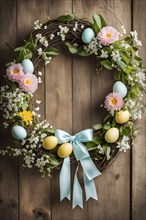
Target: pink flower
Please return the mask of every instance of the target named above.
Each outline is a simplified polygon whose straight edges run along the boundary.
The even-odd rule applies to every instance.
[[[109,44],[113,43],[118,40],[119,40],[119,36],[118,32],[115,28],[108,26],[104,27],[103,27],[97,35],[97,38],[101,44],[105,45],[105,46]]]
[[[122,96],[118,93],[116,92],[112,92],[114,93],[111,93],[105,97],[105,103],[104,101],[105,105],[105,109],[106,107],[108,111],[120,110],[122,107],[124,103]]]
[[[34,74],[28,73],[27,74],[26,73],[20,82],[19,81],[19,86],[23,91],[33,93],[37,90],[38,86],[38,80],[37,78]]]
[[[6,73],[9,79],[10,80],[14,82],[18,82],[21,81],[22,77],[23,78],[25,74],[24,74],[22,65],[19,63],[18,64],[14,64],[11,66],[7,68]]]

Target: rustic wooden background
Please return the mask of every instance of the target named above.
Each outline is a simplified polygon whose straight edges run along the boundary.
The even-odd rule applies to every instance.
[[[145,171],[146,165],[145,118],[142,121],[136,124],[137,128],[141,125],[142,129],[139,136],[133,144],[131,152],[126,153],[122,153],[110,168],[104,172],[102,176],[96,179],[99,202],[91,200],[87,203],[84,202],[84,209],[82,210],[78,207],[74,210],[71,209],[71,204],[67,201],[59,202],[59,191],[58,176],[59,172],[54,173],[51,179],[49,177],[41,178],[40,174],[35,169],[27,170],[21,170],[21,159],[5,157],[0,157],[0,220],[7,220],[96,220],[142,220],[146,219],[146,180]],[[62,55],[55,58],[52,62],[46,69],[45,83],[40,88],[36,95],[43,101],[44,105],[41,111],[42,116],[55,126],[66,130],[72,133],[88,127],[95,122],[99,122],[105,112],[101,113],[100,107],[97,107],[103,100],[106,94],[111,91],[113,80],[112,73],[105,71],[98,77],[95,74],[96,60],[89,58],[73,57],[65,50]],[[4,65],[12,55],[5,45],[5,41],[15,46],[21,44],[23,39],[29,34],[33,27],[33,22],[38,19],[43,20],[48,16],[52,18],[62,14],[73,13],[80,17],[86,17],[91,19],[92,13],[100,13],[107,18],[109,24],[120,28],[120,20],[128,31],[137,29],[139,36],[143,43],[141,54],[144,60],[144,64],[146,67],[146,0],[45,0],[0,0],[0,81],[2,81],[2,74],[6,74]],[[5,131],[1,127],[0,136],[0,146],[4,146],[7,141],[11,142]]]

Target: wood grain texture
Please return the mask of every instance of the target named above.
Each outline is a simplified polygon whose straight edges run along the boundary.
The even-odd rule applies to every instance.
[[[18,198],[18,159],[15,158],[3,157],[1,155],[0,160],[0,219],[9,220],[17,220],[18,218],[19,199]],[[2,75],[5,74],[5,63],[10,61],[9,59],[12,55],[10,51],[6,46],[6,42],[8,42],[13,45],[16,46],[17,37],[16,22],[16,1],[14,0],[13,2],[10,0],[3,1],[1,0],[0,3],[0,30],[1,28],[0,35],[0,84],[1,86],[3,82],[2,77]],[[0,130],[0,148],[11,144],[11,136],[9,130],[6,135],[6,132],[1,125]],[[2,121],[2,115],[0,115],[0,120],[2,126],[3,119]]]
[[[146,179],[145,172],[146,162],[145,137],[146,121],[144,120],[136,125],[137,127],[141,126],[142,130],[140,134],[133,145],[132,154],[132,161],[130,153],[122,154],[119,157],[110,168],[104,172],[102,176],[95,179],[99,201],[90,200],[87,204],[84,197],[84,209],[82,210],[78,207],[72,210],[70,201],[65,200],[59,203],[59,171],[55,171],[51,179],[48,177],[42,178],[36,169],[27,170],[21,170],[21,160],[19,166],[19,173],[17,159],[9,158],[1,158],[0,163],[0,219],[5,220],[97,220],[140,220],[144,220],[146,217],[145,205],[146,207]],[[35,98],[42,100],[41,111],[42,118],[46,118],[48,122],[54,126],[65,130],[71,133],[75,133],[82,129],[90,127],[92,124],[100,122],[106,113],[100,106],[103,101],[105,96],[112,90],[113,79],[112,72],[104,71],[97,77],[95,73],[97,59],[91,57],[85,58],[70,55],[64,47],[60,47],[61,55],[54,58],[46,68],[42,65],[41,70],[46,74],[43,76],[44,82],[36,93]],[[4,46],[6,40],[15,46],[19,46],[28,35],[33,28],[33,22],[38,19],[43,20],[48,16],[53,18],[62,14],[74,13],[80,17],[91,18],[93,13],[100,13],[105,17],[109,24],[119,28],[123,24],[129,33],[131,28],[132,12],[133,7],[133,28],[138,30],[140,38],[144,44],[140,54],[146,59],[145,50],[146,39],[145,41],[146,29],[145,27],[146,19],[145,11],[146,7],[146,0],[139,0],[74,0],[0,0],[0,20],[1,28],[0,43],[1,71],[4,71],[4,65],[12,55]],[[79,172],[79,177],[82,187],[83,184],[81,172]],[[76,164],[72,168],[72,181],[74,175]],[[2,128],[0,137],[6,137]],[[1,140],[0,145],[4,145],[5,140]]]
[[[60,48],[61,54],[60,56],[54,58],[48,66],[46,76],[46,111],[47,109],[46,116],[47,120],[54,126],[52,127],[57,127],[65,130],[71,133],[72,131],[72,63],[71,56],[64,48]],[[73,213],[71,209],[71,204],[66,200],[60,202],[59,179],[59,170],[52,175],[51,181],[52,189],[51,187],[52,201],[52,211],[51,215],[53,220],[63,219],[67,219]],[[72,1],[62,1],[64,0],[56,1],[58,0],[52,1],[51,0],[47,2],[49,8],[48,13],[51,18],[56,17],[63,14],[67,14],[72,12]]]
[[[20,200],[20,220],[51,219],[51,183],[49,177],[42,178],[40,173],[35,169],[28,170],[28,169],[24,170],[22,170],[20,166],[20,178],[19,182]],[[26,1],[17,1],[17,26],[18,38],[19,42],[23,41],[33,29],[33,24],[35,20],[39,19],[43,21],[49,14],[48,9],[49,11],[48,0],[39,1],[41,0],[28,0]],[[46,118],[45,92],[45,83],[40,85],[38,91],[35,93],[34,98],[42,101],[41,106],[41,113],[42,119]],[[46,69],[42,66],[40,70],[44,73]],[[43,77],[44,83],[45,81],[45,77]],[[39,9],[41,5],[41,10]]]
[[[146,167],[146,114],[145,114],[143,119],[135,125],[140,128],[140,133],[137,137],[133,144],[132,153],[132,206],[132,219],[135,220],[139,219],[143,220],[146,219]],[[143,64],[146,68],[146,42],[145,38],[146,34],[146,12],[145,14],[146,8],[146,1],[144,0],[139,1],[135,0],[133,2],[133,30],[137,30],[139,35],[138,35],[140,40],[142,41],[143,46],[140,51],[140,55],[142,56],[143,60]],[[145,98],[145,104],[146,102],[146,96]]]
[[[92,199],[88,203],[88,213],[89,219],[104,219],[108,220],[110,219],[121,220],[125,220],[129,219],[130,205],[130,156],[128,153],[120,156],[108,170],[100,177],[96,178],[96,183],[98,194],[99,199],[98,203]],[[107,18],[108,24],[112,25],[116,27],[121,27],[120,23],[116,17],[117,16],[122,22],[126,29],[130,30],[131,26],[131,8],[130,1],[91,1],[82,0],[73,2],[76,7],[75,13],[82,17],[89,15],[91,19],[92,14],[97,12],[101,14]],[[91,92],[90,96],[91,104],[92,108],[90,109],[91,113],[91,124],[100,123],[102,118],[107,112],[100,108],[100,104],[102,104],[105,96],[112,90],[113,80],[112,72],[103,70],[98,77],[95,73],[97,60],[93,58],[91,62],[91,67],[89,71],[91,78],[89,83],[91,83]],[[126,12],[123,20],[123,15],[121,11],[125,9],[126,7]],[[112,208],[116,205],[116,209]],[[82,10],[85,12],[82,15]],[[127,20],[129,21],[127,24]]]

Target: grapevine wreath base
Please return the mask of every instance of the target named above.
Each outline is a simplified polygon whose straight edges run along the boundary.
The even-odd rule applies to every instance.
[[[100,175],[103,170],[114,160],[120,151],[125,151],[130,148],[130,142],[138,132],[134,127],[134,120],[141,119],[144,106],[141,100],[146,88],[145,83],[145,70],[142,66],[142,60],[138,53],[138,47],[142,43],[138,40],[136,31],[131,31],[128,36],[124,36],[126,32],[123,26],[120,33],[113,27],[107,26],[106,22],[102,16],[94,14],[92,23],[85,19],[79,19],[74,14],[69,15],[64,15],[52,20],[48,19],[46,22],[42,23],[38,20],[34,22],[34,30],[22,46],[14,49],[14,57],[13,61],[7,64],[6,74],[4,75],[6,83],[1,88],[0,102],[3,113],[4,120],[3,124],[5,128],[10,127],[14,142],[13,144],[0,151],[3,155],[7,154],[15,156],[23,155],[24,161],[23,167],[31,168],[35,165],[44,176],[46,172],[50,175],[52,171],[57,168],[61,168],[60,175],[60,200],[65,198],[71,199],[70,178],[70,162],[78,161],[78,165],[75,174],[73,186],[73,208],[78,205],[83,209],[82,190],[77,175],[79,164],[82,168],[85,188],[86,200],[91,198],[97,199],[96,189],[94,182],[94,178]],[[39,70],[40,66],[40,61],[44,61],[45,65],[49,64],[52,58],[60,53],[56,47],[62,44],[66,45],[70,53],[82,56],[89,56],[93,54],[97,59],[97,73],[101,72],[102,68],[111,70],[116,81],[113,86],[113,91],[105,97],[104,103],[102,107],[106,108],[108,113],[101,124],[93,125],[93,129],[88,129],[81,131],[77,134],[71,135],[64,131],[58,129],[54,129],[45,121],[41,121],[39,112],[41,100],[36,100],[32,102],[33,94],[38,89],[38,84],[42,82],[41,77],[44,74]]]

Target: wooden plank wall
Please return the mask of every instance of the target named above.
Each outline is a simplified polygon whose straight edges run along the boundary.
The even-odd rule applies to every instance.
[[[21,170],[21,160],[5,157],[0,157],[0,219],[3,220],[95,220],[142,220],[146,219],[146,178],[145,174],[146,160],[146,152],[145,148],[146,144],[145,134],[146,132],[145,119],[135,126],[141,126],[142,130],[132,147],[131,153],[121,154],[108,170],[105,171],[102,176],[96,179],[96,183],[99,200],[98,204],[92,200],[87,203],[84,202],[84,209],[82,210],[78,207],[74,210],[71,209],[71,204],[67,201],[59,202],[59,188],[58,179],[59,172],[54,173],[50,180],[49,177],[41,178],[39,173],[35,169],[29,170]],[[98,107],[107,93],[111,91],[113,80],[112,73],[105,71],[97,77],[95,74],[96,62],[95,58],[83,58],[75,56],[73,58],[66,50],[62,49],[63,54],[55,58],[47,68],[41,67],[46,73],[44,80],[45,83],[41,86],[36,96],[41,99],[44,106],[41,110],[42,117],[47,119],[50,123],[59,128],[64,129],[72,133],[91,126],[94,122],[100,122],[104,114]],[[86,17],[91,19],[92,13],[100,13],[107,18],[109,24],[120,28],[120,20],[128,32],[132,29],[137,29],[143,44],[141,52],[146,67],[146,38],[146,16],[145,12],[146,8],[146,0],[42,0],[0,0],[0,71],[1,69],[0,81],[2,84],[2,75],[5,69],[4,65],[8,60],[11,54],[5,45],[6,41],[15,46],[20,44],[33,28],[33,22],[38,19],[43,20],[48,16],[52,18],[62,14],[73,13],[80,17]],[[0,146],[11,142],[4,130],[0,127]],[[74,172],[74,166],[71,171]]]

